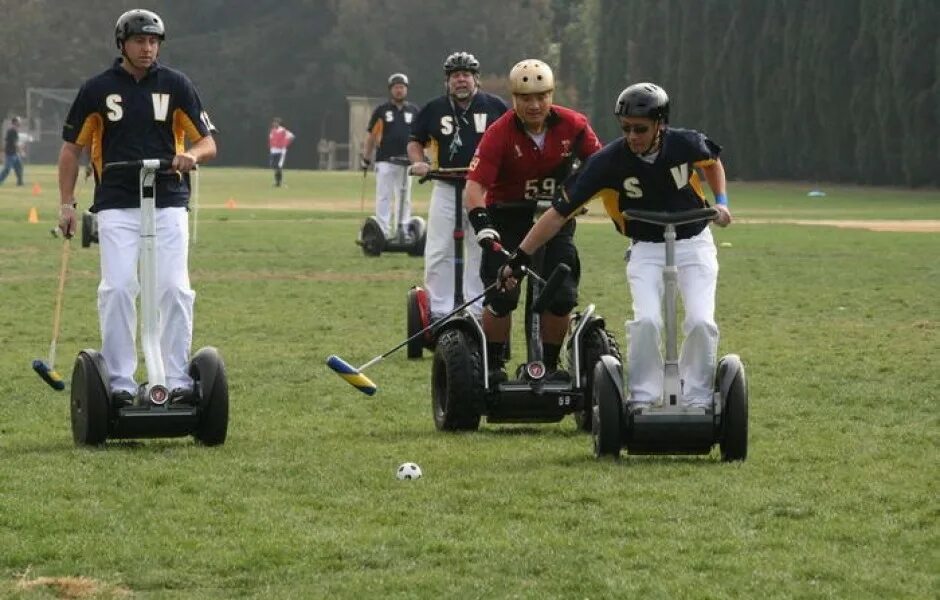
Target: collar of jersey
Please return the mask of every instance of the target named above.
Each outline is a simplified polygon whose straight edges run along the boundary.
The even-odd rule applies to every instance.
[[[550,108],[548,116],[546,118],[546,129],[560,122],[561,118],[553,108]],[[513,110],[513,118],[516,128],[522,132],[526,132],[525,127],[523,122]]]
[[[123,57],[117,57],[114,62],[112,68],[114,71],[127,76],[133,79],[133,76],[122,67]],[[155,60],[141,80],[146,79],[160,69],[162,69],[162,65]]]

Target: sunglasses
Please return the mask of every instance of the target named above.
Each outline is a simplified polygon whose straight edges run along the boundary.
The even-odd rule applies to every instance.
[[[638,125],[622,124],[621,128],[624,133],[629,134],[632,132],[638,134],[644,134],[648,133],[650,129],[650,125]]]

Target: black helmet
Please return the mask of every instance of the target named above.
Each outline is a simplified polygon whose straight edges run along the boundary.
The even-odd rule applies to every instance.
[[[409,87],[409,81],[407,75],[400,73],[393,73],[388,79],[388,87],[390,88],[394,85],[398,84],[402,84]]]
[[[443,66],[445,74],[449,76],[452,73],[458,71],[467,71],[474,74],[478,74],[480,65],[478,60],[470,53],[461,51],[453,53],[446,58]]]
[[[161,41],[165,39],[165,30],[163,21],[157,14],[151,11],[143,9],[133,9],[122,14],[118,19],[115,26],[115,40],[118,48],[122,48],[122,43],[132,36],[141,34],[150,35],[156,35]]]
[[[651,83],[638,83],[628,87],[621,92],[616,102],[615,115],[622,117],[643,117],[668,123],[669,117],[669,97],[661,87]]]

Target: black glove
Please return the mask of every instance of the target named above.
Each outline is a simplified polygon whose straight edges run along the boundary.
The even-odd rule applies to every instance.
[[[370,166],[371,166],[372,162],[372,161],[364,156],[360,156],[360,167],[363,171],[367,171]]]
[[[478,207],[471,210],[468,215],[469,220],[476,234],[475,238],[478,244],[485,250],[498,250],[502,246],[499,246],[500,236],[491,220],[486,208]]]
[[[519,247],[508,259],[504,265],[500,268],[497,283],[497,288],[501,290],[507,289],[506,282],[511,278],[521,282],[525,275],[527,269],[531,262],[531,256]]]

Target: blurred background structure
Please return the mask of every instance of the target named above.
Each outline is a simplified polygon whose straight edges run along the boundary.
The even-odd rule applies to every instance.
[[[350,147],[354,158],[366,124],[358,122],[375,102],[384,98],[386,79],[391,72],[407,72],[411,81],[409,100],[420,105],[443,92],[442,60],[453,50],[468,50],[481,60],[483,87],[507,98],[505,78],[512,64],[525,57],[544,58],[555,70],[559,84],[555,101],[587,112],[604,141],[614,140],[618,130],[611,115],[616,94],[629,83],[647,80],[665,86],[673,101],[673,125],[701,128],[726,148],[724,157],[732,179],[788,179],[910,186],[940,186],[940,9],[938,0],[516,0],[450,0],[446,3],[421,0],[202,0],[195,2],[104,0],[0,0],[0,31],[4,60],[0,65],[0,118],[21,115],[32,138],[31,162],[54,162],[63,112],[83,80],[107,67],[117,54],[113,39],[113,23],[123,10],[142,6],[159,12],[167,24],[167,38],[161,61],[192,76],[220,133],[219,165],[265,165],[267,126],[276,114],[298,135],[290,156],[293,168],[349,168]]]

